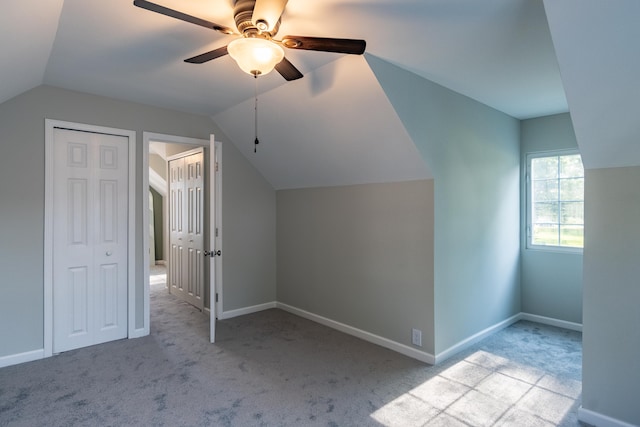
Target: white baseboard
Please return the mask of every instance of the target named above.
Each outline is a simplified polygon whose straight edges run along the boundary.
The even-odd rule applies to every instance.
[[[519,313],[494,325],[487,328],[475,334],[439,353],[435,357],[435,363],[438,364],[459,352],[467,348],[490,335],[515,323],[521,319],[521,313]]]
[[[129,334],[128,338],[131,339],[138,338],[146,336],[150,334],[150,332],[149,328],[142,327],[144,328],[141,328],[133,329]]]
[[[431,365],[440,363],[448,358],[492,334],[511,325],[519,320],[525,320],[582,332],[582,325],[561,320],[525,313],[520,313],[481,331],[436,355],[431,354],[368,332],[280,302],[270,302],[258,305],[223,312],[218,318],[222,320],[270,309],[277,308],[316,322],[364,340],[392,350]],[[44,348],[28,352],[0,357],[0,368],[44,358]],[[587,420],[593,417],[599,417],[597,426],[618,426],[622,427],[633,426],[582,408],[580,410],[585,419],[580,418],[582,421],[595,424]],[[149,331],[146,327],[132,330],[129,338],[136,338],[149,335]],[[603,420],[612,420],[613,424],[605,424]],[[205,307],[204,311],[210,313],[209,309]]]
[[[548,325],[576,331],[582,332],[583,325],[578,323],[571,322],[542,316],[526,313],[520,313],[521,317],[521,320],[525,320],[529,321]]]
[[[578,410],[578,417],[579,421],[599,427],[637,427],[636,425],[625,422],[581,407]]]
[[[218,317],[218,319],[222,320],[258,312],[264,310],[276,308],[276,302],[271,302],[262,304],[228,311],[223,311]]]
[[[40,349],[36,350],[17,354],[4,356],[0,357],[0,368],[41,359],[45,358],[44,357],[44,349]]]
[[[324,325],[342,332],[397,352],[431,365],[435,364],[435,359],[433,355],[413,348],[408,346],[388,339],[359,329],[327,318],[286,304],[278,302],[275,307],[283,310]]]

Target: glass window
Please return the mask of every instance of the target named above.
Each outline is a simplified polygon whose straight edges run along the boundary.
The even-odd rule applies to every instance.
[[[528,161],[528,221],[527,228],[528,246],[543,246],[573,248],[582,248],[584,237],[584,168],[579,154],[572,153],[559,155],[538,154],[529,156]]]

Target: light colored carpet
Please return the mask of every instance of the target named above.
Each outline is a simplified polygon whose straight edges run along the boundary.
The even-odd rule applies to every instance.
[[[197,310],[167,294],[164,286],[151,286],[152,314],[151,335],[144,338],[119,341],[68,352],[48,359],[0,369],[0,426],[119,426],[142,425],[167,426],[483,426],[578,426],[576,412],[580,402],[581,334],[527,322],[520,322],[494,335],[438,366],[430,366],[279,310],[271,310],[219,322],[217,344],[208,344],[208,318]]]

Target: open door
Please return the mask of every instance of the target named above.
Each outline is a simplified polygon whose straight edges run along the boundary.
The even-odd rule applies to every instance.
[[[220,209],[221,193],[221,183],[220,179],[221,173],[220,161],[221,145],[216,143],[214,135],[211,135],[209,152],[210,178],[209,186],[210,240],[209,238],[210,251],[204,253],[209,255],[210,269],[209,285],[210,305],[210,342],[214,344],[216,333],[216,320],[219,314],[221,291],[221,257],[222,253],[221,246],[221,213]]]

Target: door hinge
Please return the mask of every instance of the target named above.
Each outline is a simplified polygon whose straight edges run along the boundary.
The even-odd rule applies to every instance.
[[[219,302],[219,295],[217,292],[215,295],[215,302]]]
[[[215,171],[218,172],[219,170],[219,164],[216,160],[215,165]]]
[[[215,229],[215,237],[218,237],[219,235],[219,231],[217,226]]]

